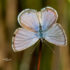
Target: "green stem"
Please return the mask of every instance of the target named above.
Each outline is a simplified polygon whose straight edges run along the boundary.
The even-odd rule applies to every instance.
[[[39,49],[38,60],[37,70],[40,70],[40,65],[41,57],[42,45],[42,41],[40,39],[40,45]]]

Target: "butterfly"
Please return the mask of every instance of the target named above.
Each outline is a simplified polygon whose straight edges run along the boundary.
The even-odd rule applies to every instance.
[[[46,7],[42,9],[40,10],[42,11],[37,12],[36,10],[32,9],[26,9],[21,12],[18,16],[18,23],[20,24],[21,28],[16,29],[15,33],[14,31],[14,36],[12,41],[13,41],[12,47],[15,52],[17,51],[21,51],[26,49],[33,45],[34,44],[39,40],[41,39],[45,39],[46,41],[58,46],[68,45],[67,44],[67,38],[65,33],[63,29],[60,24],[59,24],[56,22],[58,18],[58,14],[56,10],[51,7]]]

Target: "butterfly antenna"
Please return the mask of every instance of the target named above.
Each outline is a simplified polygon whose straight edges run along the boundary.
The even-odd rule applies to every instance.
[[[36,43],[35,47],[39,47],[39,43],[40,45],[39,41],[38,43]]]
[[[47,45],[47,46],[53,53],[54,54],[56,55],[56,52],[50,47],[48,47],[52,45],[50,45],[45,42],[44,44]]]

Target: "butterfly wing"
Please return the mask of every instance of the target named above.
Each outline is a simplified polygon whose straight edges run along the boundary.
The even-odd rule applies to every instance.
[[[53,24],[51,28],[50,27],[48,31],[47,29],[45,33],[44,31],[44,37],[46,41],[47,39],[47,41],[56,45],[62,46],[63,45],[67,45],[67,39],[64,31],[60,25],[56,23],[57,24]]]
[[[18,16],[18,21],[19,23],[22,27],[31,31],[35,31],[33,32],[38,31],[39,31],[39,22],[37,14],[37,11],[35,10],[30,9],[26,9],[22,11]]]
[[[15,52],[18,51],[24,50],[24,49],[28,48],[34,44],[38,41],[38,37],[36,36],[34,32],[29,31],[22,28],[18,28],[15,32],[14,34],[12,47]]]
[[[50,26],[51,26],[57,21],[58,15],[55,9],[54,9],[50,7],[45,7],[47,8],[43,8],[41,11],[41,20],[42,18],[41,22],[42,30],[45,30],[50,28]]]

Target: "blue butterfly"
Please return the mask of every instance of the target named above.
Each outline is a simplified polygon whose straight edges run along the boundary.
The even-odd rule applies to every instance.
[[[50,7],[46,7],[46,8],[41,9],[41,11],[37,12],[36,10],[30,9],[26,9],[21,12],[18,16],[18,21],[22,28],[19,28],[14,32],[15,36],[13,38],[13,43],[12,47],[15,52],[18,51],[24,50],[24,49],[28,48],[34,44],[40,39],[44,39],[49,42],[56,45],[60,46],[67,45],[67,40],[66,35],[63,29],[60,24],[56,23],[57,19],[58,19],[58,15],[55,9],[54,9]]]

